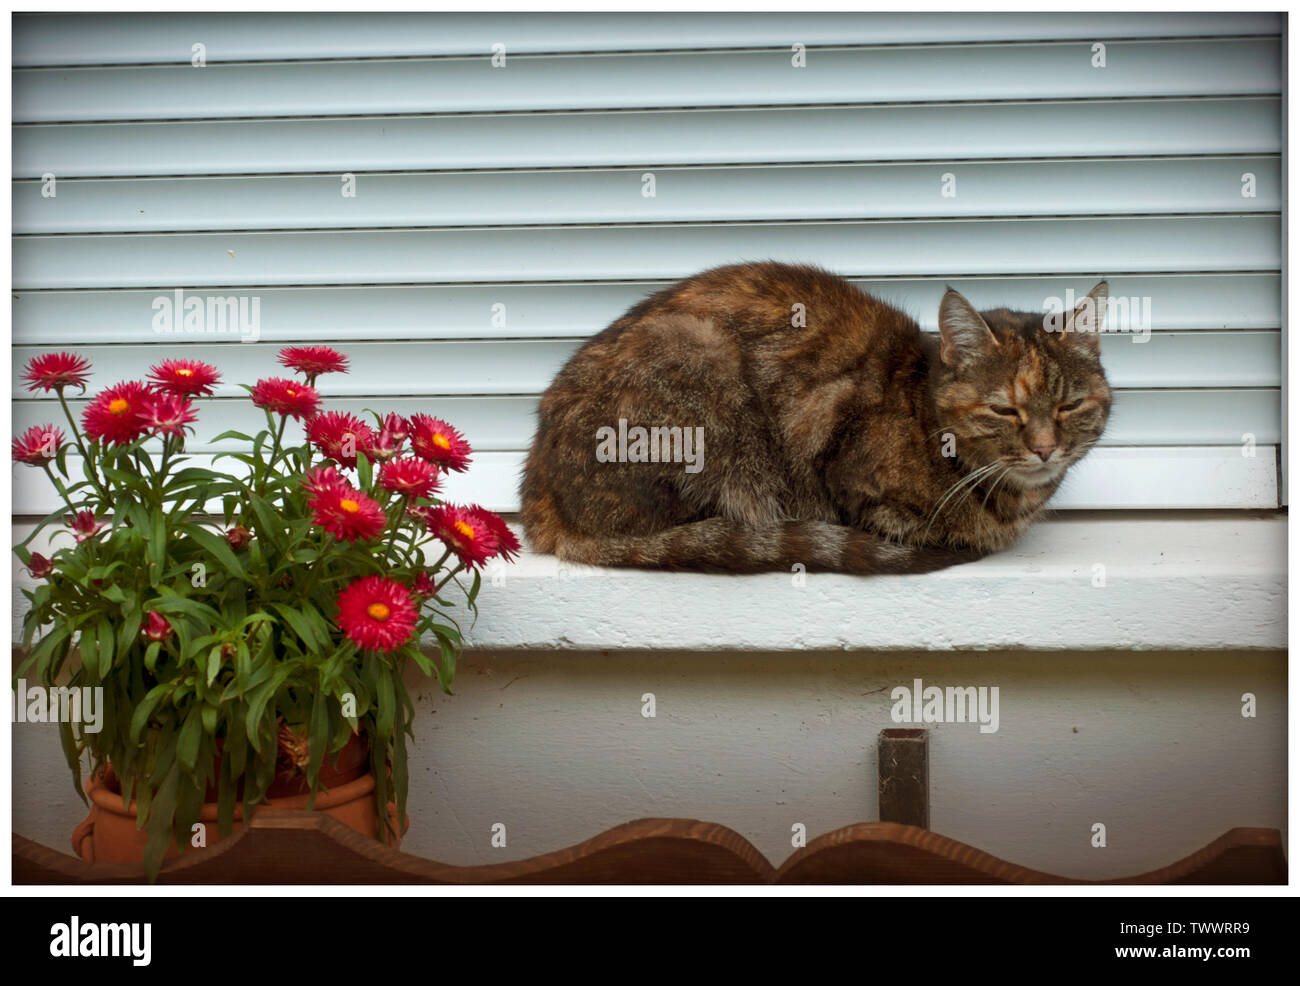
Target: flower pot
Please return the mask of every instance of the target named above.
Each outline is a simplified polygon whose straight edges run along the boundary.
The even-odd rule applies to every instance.
[[[72,846],[82,859],[92,863],[141,863],[148,833],[137,826],[136,802],[124,807],[120,789],[110,767],[103,776],[89,779],[85,787],[92,804],[90,815],[73,831]],[[374,792],[374,775],[364,772],[360,777],[320,791],[312,808],[330,815],[351,828],[377,838],[380,827]],[[280,797],[271,797],[254,809],[257,813],[308,809],[308,795],[304,793]],[[219,842],[218,808],[215,803],[205,803],[200,816],[207,848]],[[243,805],[236,803],[232,835],[242,829]],[[390,824],[396,830],[396,805],[389,803],[388,810]],[[180,852],[172,845],[164,858],[175,858]],[[188,848],[187,853],[202,852],[204,848]],[[394,848],[400,841],[400,836],[392,841]]]

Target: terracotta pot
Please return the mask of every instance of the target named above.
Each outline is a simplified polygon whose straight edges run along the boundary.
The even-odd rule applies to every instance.
[[[72,847],[82,859],[92,863],[141,863],[148,832],[138,828],[135,800],[124,808],[120,788],[110,770],[103,776],[88,780],[86,786],[92,805],[89,816],[74,829]],[[379,819],[374,796],[374,776],[368,773],[357,778],[318,792],[313,810],[325,812],[351,828],[377,838],[379,831]],[[299,795],[271,798],[256,807],[257,812],[307,809],[308,795]],[[206,846],[210,847],[220,841],[217,804],[207,802],[201,812],[200,821],[205,827]],[[242,828],[242,804],[235,804],[233,834]],[[396,805],[389,803],[388,808],[390,825],[396,820]],[[166,854],[166,859],[180,855],[173,845]],[[187,853],[204,851],[197,848],[188,848]],[[400,841],[399,837],[391,843],[395,848]]]

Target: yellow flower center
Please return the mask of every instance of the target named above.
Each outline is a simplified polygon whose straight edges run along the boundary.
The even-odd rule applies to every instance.
[[[339,504],[340,508],[344,511],[350,513],[356,513],[359,511],[360,507],[357,501],[349,499],[342,499]]]
[[[451,444],[448,438],[440,433],[435,433],[431,440],[434,445],[445,451],[449,451],[451,448]]]
[[[113,415],[120,415],[126,412],[129,408],[129,402],[123,398],[119,398],[110,402],[108,409]]]
[[[176,371],[177,375],[187,377],[193,376],[194,372],[191,368],[181,368]]]
[[[285,393],[290,397],[296,397],[296,392],[292,389],[287,389]]]
[[[456,530],[468,539],[473,540],[475,536],[475,531],[470,525],[462,521],[456,521],[453,526]]]
[[[374,602],[366,609],[369,616],[376,620],[382,621],[387,619],[391,613],[389,609],[384,603]]]

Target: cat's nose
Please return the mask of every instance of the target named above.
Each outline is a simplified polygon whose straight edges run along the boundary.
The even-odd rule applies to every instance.
[[[1057,447],[1054,443],[1049,445],[1035,445],[1031,446],[1031,451],[1037,455],[1043,462],[1047,462],[1055,451]]]

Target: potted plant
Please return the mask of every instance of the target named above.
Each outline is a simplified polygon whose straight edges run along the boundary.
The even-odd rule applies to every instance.
[[[240,820],[269,805],[322,807],[384,840],[395,840],[404,821],[408,782],[406,740],[412,733],[413,707],[402,676],[411,662],[449,691],[462,638],[454,613],[459,604],[475,614],[482,566],[491,557],[514,558],[520,544],[499,516],[480,507],[445,504],[438,495],[444,474],[467,469],[472,451],[453,426],[428,415],[373,414],[373,425],[348,413],[322,410],[318,378],[347,370],[348,358],[325,346],[282,349],[279,361],[295,373],[242,386],[267,423],[255,436],[227,430],[212,441],[239,444],[214,456],[209,469],[184,454],[201,399],[213,395],[219,372],[201,361],[168,359],[151,368],[147,381],[125,381],[96,394],[76,421],[66,398],[70,387],[85,389],[91,364],[73,353],[46,353],[27,364],[28,387],[56,395],[71,433],[53,424],[32,427],[13,441],[14,459],[45,472],[63,501],[14,552],[41,583],[29,593],[18,679],[31,672],[42,690],[98,688],[103,716],[96,726],[61,720],[62,745],[79,795],[83,756],[90,760],[91,825],[119,814],[135,827],[135,846],[152,878],[168,854],[227,836]],[[53,526],[49,557],[29,550],[34,537]],[[83,854],[103,840],[84,825],[76,837]],[[302,443],[285,442],[290,418],[302,423]],[[421,649],[422,640],[438,648],[432,660]]]

